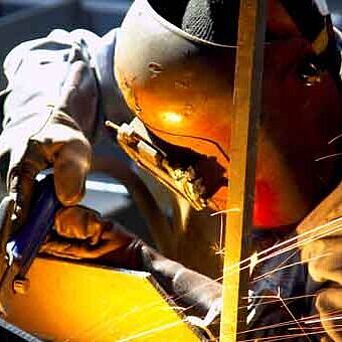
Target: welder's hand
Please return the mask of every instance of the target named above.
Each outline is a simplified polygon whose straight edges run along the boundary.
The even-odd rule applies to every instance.
[[[328,341],[341,342],[342,340],[342,288],[341,287],[337,288],[328,288],[321,290],[318,294],[316,301],[316,306],[320,316],[321,323],[327,333],[331,339]]]
[[[75,206],[61,209],[57,214],[55,220],[55,228],[59,238],[52,237],[41,247],[41,252],[59,257],[71,259],[81,259],[113,266],[151,272],[169,293],[176,296],[183,303],[196,307],[197,311],[204,315],[211,309],[208,319],[210,321],[220,314],[221,284],[207,277],[189,269],[180,264],[165,257],[146,244],[136,236],[130,233],[117,223],[104,220],[97,212],[82,206]]]
[[[102,219],[97,211],[81,206],[76,206],[61,209],[56,215],[55,222],[55,228],[59,238],[53,237],[42,246],[41,252],[47,253],[56,256],[73,259],[101,259],[107,263],[113,258],[112,262],[113,264],[121,262],[122,255],[127,254],[127,250],[135,244],[138,239],[129,233],[117,223],[113,223]],[[115,253],[119,251],[123,254],[115,258]],[[125,259],[120,267],[129,266],[125,264]],[[129,261],[131,256],[128,256]]]
[[[308,261],[309,272],[314,281],[318,282],[333,281],[342,286],[342,183],[308,215],[297,228],[298,238],[300,245],[303,261]]]
[[[7,181],[9,195],[15,199],[16,203],[15,213],[17,217],[17,224],[20,225],[25,219],[30,207],[30,202],[33,190],[35,176],[42,170],[53,166],[56,195],[63,205],[71,205],[75,204],[83,197],[84,189],[85,179],[91,164],[91,148],[88,141],[74,120],[65,113],[58,111],[52,111],[51,115],[47,118],[45,123],[41,129],[33,134],[30,127],[25,127],[25,122],[17,127],[10,127],[6,128],[0,137],[0,156],[8,152],[10,158]]]
[[[340,326],[336,317],[342,317],[342,216],[342,182],[319,206],[315,208],[309,216],[301,223],[297,229],[301,252],[302,261],[308,263],[309,274],[314,281],[321,283],[320,289],[317,295],[316,306],[324,327],[328,335],[335,341],[342,341],[342,332]]]
[[[96,127],[98,98],[97,84],[87,48],[86,42],[78,37],[74,37],[63,31],[55,31],[45,38],[20,44],[7,56],[4,65],[9,91],[5,99],[3,109],[4,113],[3,128],[0,138],[0,165],[8,165],[7,180],[8,194],[16,200],[14,229],[18,228],[24,222],[30,207],[34,178],[37,173],[47,168],[53,168],[56,193],[62,204],[67,206],[76,204],[83,196],[85,179],[91,163],[91,147],[88,139],[92,138]]]

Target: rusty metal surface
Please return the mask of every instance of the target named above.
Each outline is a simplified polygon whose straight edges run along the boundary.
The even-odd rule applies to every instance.
[[[246,301],[242,303],[242,298],[248,298],[248,269],[243,271],[239,262],[248,256],[249,231],[252,226],[252,219],[256,150],[256,133],[260,109],[262,81],[264,31],[265,33],[266,0],[240,0],[238,47],[235,72],[234,95],[234,108],[232,120],[233,125],[232,129],[231,164],[229,183],[229,188],[225,245],[223,292],[223,309],[221,323],[220,342],[236,342],[238,331],[244,330],[246,318],[244,311],[237,308],[246,306]]]
[[[163,295],[158,291],[152,283],[148,273],[122,271],[53,260],[37,258],[31,268],[28,275],[30,286],[27,294],[14,294],[9,303],[7,320],[45,341],[74,341],[81,342],[98,341],[103,342],[124,341],[186,341],[193,342],[201,340],[197,334],[182,320],[180,316],[165,300]]]

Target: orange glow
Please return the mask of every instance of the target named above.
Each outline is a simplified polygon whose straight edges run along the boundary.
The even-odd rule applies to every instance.
[[[182,122],[183,118],[184,117],[180,114],[175,112],[164,112],[162,115],[163,119],[169,123],[173,124],[177,124],[181,122]]]

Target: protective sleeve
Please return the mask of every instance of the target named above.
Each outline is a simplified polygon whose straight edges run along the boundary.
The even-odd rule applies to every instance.
[[[39,131],[45,123],[53,109],[61,110],[69,115],[74,119],[88,139],[92,140],[96,131],[99,94],[93,63],[96,47],[101,43],[101,38],[86,30],[77,30],[69,33],[63,30],[54,30],[47,37],[25,42],[14,48],[7,57],[4,63],[4,72],[8,81],[7,94],[3,109],[4,113],[3,130],[24,125],[33,134]]]

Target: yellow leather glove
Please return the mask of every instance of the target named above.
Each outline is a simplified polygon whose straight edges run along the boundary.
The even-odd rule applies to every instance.
[[[312,212],[297,228],[298,237],[300,244],[302,260],[308,263],[308,268],[309,274],[314,281],[319,283],[319,288],[315,302],[322,324],[326,332],[333,341],[342,341],[342,236],[342,182],[338,187],[323,201]]]

